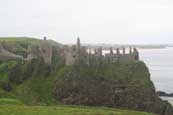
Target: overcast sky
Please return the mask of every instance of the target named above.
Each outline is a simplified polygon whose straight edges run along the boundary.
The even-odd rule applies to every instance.
[[[46,35],[48,38],[53,39],[61,43],[72,43],[76,42],[78,35],[83,43],[124,43],[133,44],[144,43],[142,44],[151,43],[173,43],[173,0],[0,0],[0,36],[24,36],[41,38]]]

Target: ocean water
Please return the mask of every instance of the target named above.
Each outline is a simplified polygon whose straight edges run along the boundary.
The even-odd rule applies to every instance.
[[[167,47],[169,48],[161,49],[139,49],[140,55],[140,59],[144,61],[148,67],[150,71],[151,76],[151,80],[152,80],[155,86],[157,91],[164,91],[169,93],[173,93],[173,47]]]
[[[140,55],[140,60],[143,60],[145,62],[149,69],[151,75],[151,79],[153,82],[157,91],[162,91],[170,93],[173,93],[173,47],[167,47],[169,48],[161,49],[139,49]],[[164,100],[168,100],[173,106],[173,98],[171,97],[160,97]]]

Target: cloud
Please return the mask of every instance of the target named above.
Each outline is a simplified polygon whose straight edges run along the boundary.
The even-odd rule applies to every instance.
[[[102,42],[109,43],[168,43],[173,42],[172,36],[173,30],[173,17],[172,13],[173,9],[173,2],[169,0],[104,0],[42,0],[8,0],[4,1],[1,1],[0,8],[1,6],[0,15],[1,19],[0,24],[1,25],[0,32],[0,36],[26,36],[41,37],[45,35],[60,42],[65,43],[74,43],[77,36],[80,36],[83,42],[88,43],[98,43]]]

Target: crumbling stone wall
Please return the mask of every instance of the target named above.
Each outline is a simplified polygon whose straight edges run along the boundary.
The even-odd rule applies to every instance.
[[[53,50],[52,46],[46,38],[44,36],[44,40],[40,41],[40,44],[38,45],[32,45],[28,46],[28,55],[27,60],[30,60],[35,58],[42,57],[43,58],[45,63],[51,64],[52,60],[52,54]]]
[[[69,46],[65,46],[61,48],[60,52],[56,52],[62,54],[63,59],[64,58],[66,66],[67,65],[71,65],[75,63],[75,61],[78,61],[89,64],[93,62],[90,62],[90,60],[105,60],[111,63],[113,62],[120,61],[139,61],[139,53],[136,48],[133,48],[133,52],[131,47],[129,50],[129,53],[126,53],[125,48],[123,48],[123,52],[121,54],[119,48],[116,49],[116,53],[115,54],[112,48],[110,48],[110,53],[108,53],[104,55],[103,54],[102,48],[96,49],[95,49],[93,54],[91,51],[88,51],[87,47],[81,46],[80,40],[78,37],[76,45]],[[41,41],[39,46],[29,46],[28,51],[29,52],[28,56],[28,60],[30,60],[34,58],[36,58],[40,56],[44,59],[45,63],[51,64],[52,60],[52,47],[48,41],[47,41],[45,37],[44,40]]]

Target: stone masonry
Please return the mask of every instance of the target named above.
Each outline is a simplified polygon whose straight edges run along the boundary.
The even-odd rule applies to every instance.
[[[114,53],[115,49],[114,51],[111,47],[109,53],[103,54],[102,48],[96,49],[94,49],[94,52],[91,52],[88,48],[81,45],[80,40],[78,37],[76,45],[69,46],[65,45],[61,48],[60,52],[56,52],[63,55],[61,56],[64,58],[66,66],[67,65],[71,65],[75,63],[75,61],[80,60],[89,64],[90,62],[90,60],[96,60],[100,59],[105,60],[111,63],[113,62],[120,61],[122,62],[127,61],[139,61],[139,53],[137,49],[135,48],[129,48],[129,53],[126,53],[126,49],[124,47],[121,54],[120,51],[120,50],[118,47]],[[45,39],[41,41],[39,46],[29,46],[28,49],[29,53],[28,56],[28,60],[30,60],[34,58],[38,58],[40,56],[44,59],[45,63],[51,64],[52,60],[52,48],[51,44],[47,41],[46,37],[43,38]]]

